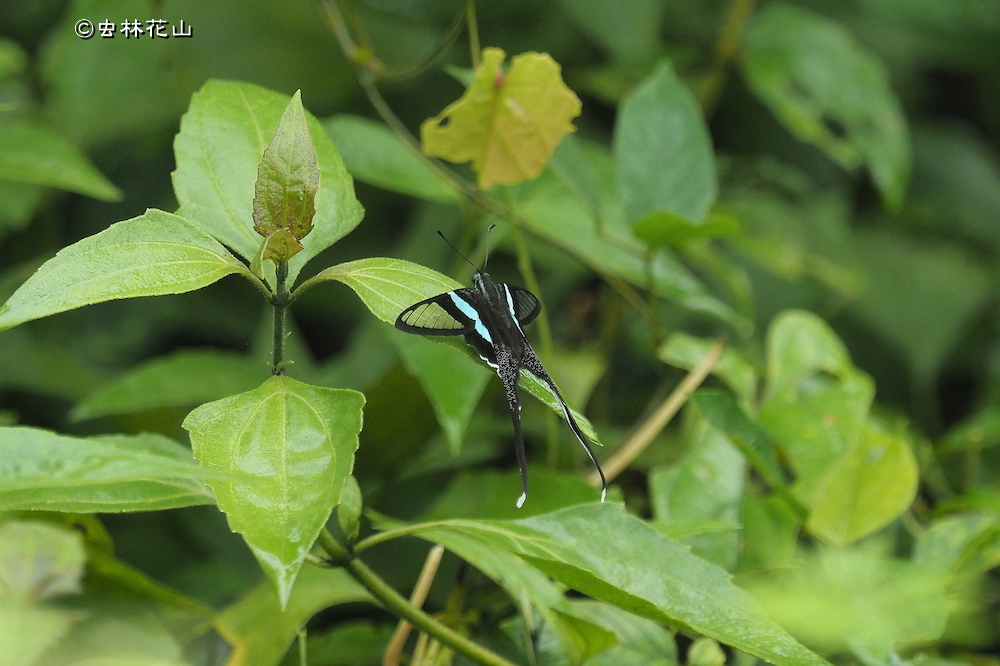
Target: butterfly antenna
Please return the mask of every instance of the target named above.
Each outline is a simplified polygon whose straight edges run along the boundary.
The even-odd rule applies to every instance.
[[[490,254],[490,239],[492,230],[496,227],[496,224],[491,224],[488,229],[487,234],[486,250],[486,254],[482,270],[485,271],[487,266]]]
[[[480,269],[472,262],[448,240],[440,230],[437,230],[437,234],[460,256],[465,260],[466,260],[478,273]]]

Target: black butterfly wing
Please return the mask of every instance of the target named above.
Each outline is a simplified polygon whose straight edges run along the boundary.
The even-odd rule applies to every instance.
[[[452,294],[462,298],[463,302],[469,300],[467,293],[473,290],[464,288],[443,293],[419,302],[405,309],[396,319],[395,327],[404,332],[430,336],[440,336],[463,335],[470,333],[474,327],[474,321],[460,310]]]
[[[507,284],[505,287],[510,293],[513,312],[517,320],[522,327],[530,323],[537,317],[541,310],[541,305],[537,297],[529,291],[519,287]]]

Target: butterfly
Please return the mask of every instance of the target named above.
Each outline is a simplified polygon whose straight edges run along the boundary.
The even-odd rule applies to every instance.
[[[504,387],[515,432],[515,448],[522,484],[522,492],[516,503],[519,509],[525,501],[528,489],[527,466],[520,417],[521,406],[518,391],[518,379],[522,370],[526,370],[546,384],[561,406],[566,421],[596,467],[602,482],[601,502],[606,498],[607,482],[601,466],[556,385],[540,361],[525,336],[524,327],[533,321],[541,311],[541,304],[537,297],[526,289],[505,283],[495,283],[485,270],[489,255],[487,238],[487,253],[483,269],[479,269],[460,252],[438,231],[441,237],[476,269],[471,287],[457,289],[440,294],[411,305],[396,318],[395,327],[404,332],[429,336],[463,336],[485,362],[496,371]]]

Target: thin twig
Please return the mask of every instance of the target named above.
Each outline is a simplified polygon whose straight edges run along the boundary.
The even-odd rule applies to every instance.
[[[418,609],[422,608],[439,567],[445,548],[440,545],[435,545],[428,553],[422,569],[410,598],[410,603],[413,607]],[[383,661],[384,666],[397,666],[400,662],[400,657],[412,627],[408,621],[401,619],[398,624],[396,629],[384,652]]]
[[[706,116],[711,114],[721,92],[729,67],[739,48],[741,39],[754,4],[755,0],[732,0],[725,22],[715,45],[713,62],[712,67],[700,85],[697,95],[698,102]]]
[[[478,69],[480,62],[480,45],[477,20],[475,6],[475,0],[466,0],[466,14],[468,30],[471,60],[473,69]]]
[[[655,412],[634,432],[624,444],[603,466],[605,475],[609,482],[623,471],[642,453],[669,422],[691,395],[713,370],[726,346],[725,338],[717,340],[698,366],[692,369],[677,387]],[[601,485],[600,477],[594,472],[587,479],[596,488]]]

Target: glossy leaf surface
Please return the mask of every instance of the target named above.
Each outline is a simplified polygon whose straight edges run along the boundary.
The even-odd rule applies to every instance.
[[[346,477],[351,473],[361,425],[364,396],[356,391],[309,386],[285,376],[274,376],[252,391],[202,405],[189,414],[183,425],[191,434],[194,454],[206,468],[228,475],[226,480],[211,482],[220,508],[226,513],[231,528],[243,536],[276,589],[283,606],[287,602],[293,584],[306,555],[339,499]]]
[[[182,293],[204,287],[231,273],[248,273],[246,267],[233,257],[223,245],[179,216],[150,208],[141,216],[117,223],[105,230],[66,247],[45,263],[22,285],[0,309],[0,330],[31,320],[107,300]]]
[[[578,591],[653,620],[685,627],[782,666],[796,664],[826,664],[824,660],[802,646],[766,616],[747,594],[735,586],[724,571],[692,555],[687,548],[661,535],[640,520],[625,514],[622,507],[609,504],[591,504],[517,521],[448,521],[430,525],[420,535],[436,542],[439,535],[455,530],[479,542],[513,553],[558,581]]]
[[[59,435],[46,430],[23,427],[0,427],[0,510],[22,509],[79,512],[112,512],[145,511],[213,503],[212,494],[201,480],[214,475],[199,468],[186,448],[160,435],[146,434],[133,436],[117,435],[83,438]]]

